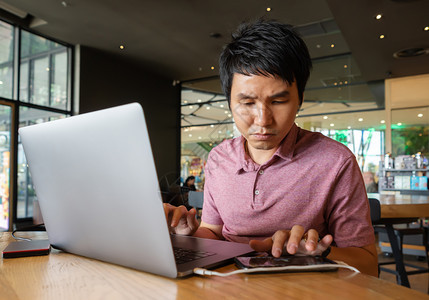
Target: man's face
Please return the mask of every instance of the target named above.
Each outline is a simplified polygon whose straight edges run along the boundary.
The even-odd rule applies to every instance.
[[[291,86],[281,78],[256,75],[245,76],[241,74],[235,73],[233,79],[231,91],[231,109],[237,128],[246,139],[250,148],[261,150],[273,150],[277,149],[283,139],[289,132],[294,122],[300,104],[296,82],[293,82]]]

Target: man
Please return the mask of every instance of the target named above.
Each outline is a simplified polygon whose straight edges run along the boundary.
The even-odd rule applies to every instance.
[[[311,62],[307,47],[290,26],[271,21],[258,21],[251,24],[243,24],[233,36],[233,40],[224,49],[220,58],[220,76],[223,89],[228,100],[236,125],[242,136],[222,143],[210,152],[205,171],[204,204],[201,225],[195,219],[195,211],[165,204],[166,214],[172,233],[250,243],[256,251],[270,251],[275,258],[285,254],[322,255],[334,260],[343,261],[365,273],[377,276],[377,257],[374,241],[374,233],[370,222],[369,207],[361,174],[354,156],[346,147],[320,134],[298,128],[294,121],[303,100],[303,93],[311,68]]]

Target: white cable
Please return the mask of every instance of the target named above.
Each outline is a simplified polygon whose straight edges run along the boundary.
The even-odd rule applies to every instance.
[[[355,272],[360,273],[360,271],[353,267],[348,265],[334,264],[328,264],[324,265],[318,265],[296,266],[274,267],[263,267],[255,268],[241,269],[226,273],[222,273],[201,268],[194,268],[193,273],[200,275],[215,276],[219,276],[224,277],[232,275],[245,273],[266,272],[271,272],[294,271],[312,271],[331,270],[335,268],[343,268],[351,270]]]

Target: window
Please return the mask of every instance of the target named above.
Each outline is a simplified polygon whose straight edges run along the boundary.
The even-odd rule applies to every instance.
[[[400,109],[392,110],[391,128],[392,140],[392,155],[395,157],[399,155],[413,155],[419,152],[425,157],[429,157],[429,106],[425,107],[421,107],[406,109]]]
[[[68,48],[44,38],[22,30],[21,37],[20,70],[20,100],[34,104],[62,109],[70,109],[67,95],[68,87]]]
[[[0,20],[0,96],[3,100],[0,100],[0,230],[8,230],[11,223],[11,205],[16,213],[16,221],[33,218],[33,202],[36,201],[35,193],[27,166],[25,156],[16,129],[21,127],[66,117],[71,115],[71,95],[70,66],[71,48],[67,46],[16,27]],[[14,83],[14,74],[19,74],[18,82]],[[14,148],[13,140],[18,141],[17,149]],[[16,178],[10,178],[10,174],[15,174]],[[12,187],[16,181],[17,188]],[[17,169],[11,172],[15,165]],[[18,44],[15,37],[19,37]],[[15,44],[19,45],[16,49]],[[11,193],[15,190],[16,194]]]
[[[8,98],[12,98],[13,84],[13,68],[14,46],[14,35],[13,26],[6,23],[0,21],[0,97]]]

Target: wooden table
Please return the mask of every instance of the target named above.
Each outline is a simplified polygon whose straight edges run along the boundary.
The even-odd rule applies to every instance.
[[[1,258],[0,267],[0,299],[12,300],[17,299],[222,299],[226,298],[275,299],[429,299],[427,295],[380,279],[343,269],[333,272],[325,272],[234,275],[229,277],[210,277],[192,276],[182,279],[170,279],[58,251],[54,249],[49,256],[6,259]],[[0,250],[3,250],[12,239],[9,233],[0,233]],[[46,233],[19,233],[22,236],[40,239],[47,239]],[[229,265],[218,270],[224,272],[235,269],[234,265]]]
[[[372,194],[368,194],[368,197],[374,197],[380,200],[381,208],[381,218],[420,218],[429,217],[429,196],[409,195],[404,195]]]

